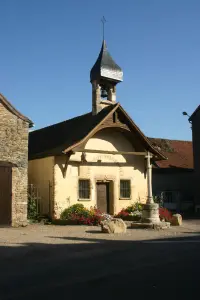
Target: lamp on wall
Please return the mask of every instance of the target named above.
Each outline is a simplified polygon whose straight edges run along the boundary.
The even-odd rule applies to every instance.
[[[189,118],[190,120],[190,115],[185,111],[184,111],[181,113],[185,116],[188,116],[188,119],[189,123],[192,123],[191,119],[190,121]]]

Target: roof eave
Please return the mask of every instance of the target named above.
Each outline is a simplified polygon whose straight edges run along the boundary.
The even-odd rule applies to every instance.
[[[71,146],[66,149],[63,150],[64,155],[65,154],[81,144],[89,138],[94,134],[101,123],[107,118],[116,110],[117,110],[119,107],[126,116],[143,139],[147,146],[147,150],[149,150],[153,155],[155,160],[167,160],[168,158],[163,154],[152,146],[150,142],[142,132],[132,120],[126,112],[118,102],[117,105],[110,111],[108,115],[105,116],[103,120],[101,120],[101,122],[95,126],[92,131],[88,133],[88,135],[83,138],[83,139]]]
[[[200,105],[199,105],[192,114],[189,118],[189,120],[188,118],[189,122],[191,122],[193,118],[200,109]]]
[[[12,113],[18,117],[19,118],[28,123],[29,123],[29,128],[33,127],[34,125],[34,123],[28,118],[19,112],[1,93],[0,95],[0,99],[5,107]]]
[[[120,108],[127,117],[133,126],[143,139],[147,144],[149,148],[149,150],[153,155],[154,153],[154,158],[156,158],[156,160],[167,160],[168,158],[161,152],[155,149],[152,145],[148,139],[139,128],[133,121],[127,113],[122,107],[120,104]]]
[[[109,116],[118,108],[120,104],[118,102],[113,108],[100,122],[100,123],[95,126],[83,139],[77,142],[73,145],[63,150],[62,153],[66,154],[68,152],[72,150],[76,147],[83,143],[85,141],[89,138],[94,134],[101,123],[104,122],[105,119]]]

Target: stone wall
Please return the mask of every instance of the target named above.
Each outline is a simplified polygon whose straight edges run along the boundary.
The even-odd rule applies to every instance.
[[[16,116],[5,107],[0,100],[0,161],[9,162],[13,164],[12,173],[12,225],[22,225],[27,222],[27,174],[28,152],[28,130],[29,126],[28,122],[24,121]]]

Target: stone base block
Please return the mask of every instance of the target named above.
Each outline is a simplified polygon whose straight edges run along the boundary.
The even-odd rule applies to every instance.
[[[143,205],[142,218],[142,222],[145,223],[151,223],[155,224],[156,223],[160,223],[159,212],[159,205],[156,203],[151,203]]]
[[[13,221],[11,226],[14,227],[24,227],[28,226],[28,221],[26,222]]]
[[[182,216],[179,214],[175,214],[172,216],[171,225],[176,226],[181,226],[182,224]]]
[[[153,229],[157,230],[170,228],[170,223],[168,222],[150,223],[144,223],[142,222],[138,223],[140,222],[136,223],[138,222],[134,222],[131,224],[131,228],[136,229]]]

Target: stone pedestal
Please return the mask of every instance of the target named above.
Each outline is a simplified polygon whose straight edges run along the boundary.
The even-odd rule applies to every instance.
[[[154,230],[166,229],[170,228],[170,223],[168,222],[151,223],[144,223],[135,222],[131,223],[131,228],[136,229],[156,229]]]
[[[150,223],[155,224],[160,223],[159,212],[159,205],[156,203],[148,203],[143,206],[142,217],[142,223]]]

